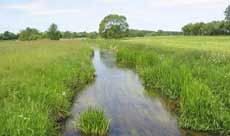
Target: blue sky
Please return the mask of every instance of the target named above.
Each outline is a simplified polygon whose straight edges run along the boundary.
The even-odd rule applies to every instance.
[[[36,28],[44,32],[52,22],[58,24],[60,30],[65,31],[65,30],[74,31],[97,31],[99,23],[104,16],[113,13],[124,15],[127,17],[130,28],[152,30],[158,30],[158,29],[179,31],[183,25],[192,22],[208,22],[214,20],[220,20],[224,18],[224,9],[230,4],[230,0],[0,0],[0,32],[8,30],[15,32],[18,32],[28,26]]]

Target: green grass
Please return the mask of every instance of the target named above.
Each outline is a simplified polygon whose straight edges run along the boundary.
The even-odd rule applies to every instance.
[[[229,53],[230,51],[229,42],[230,44],[230,38],[227,36],[159,36],[155,37],[137,38],[132,38],[124,40],[125,41],[129,43],[133,43],[137,44],[155,46],[164,48],[168,48],[187,49],[194,49],[206,51],[218,51],[225,52]]]
[[[117,59],[118,63],[135,69],[143,81],[144,85],[149,92],[159,90],[158,92],[176,102],[178,107],[178,114],[179,118],[178,121],[181,127],[198,131],[208,131],[220,133],[229,133],[230,127],[230,51],[230,37],[188,37],[180,36],[176,37],[170,36],[172,37],[157,37],[137,38],[133,38],[121,40],[115,40],[111,41],[107,40],[102,40],[93,41],[105,48],[111,48],[117,51]]]
[[[80,41],[36,41],[30,42],[9,41],[5,42],[0,42],[0,111],[0,136],[45,136],[60,135],[58,122],[60,122],[64,119],[71,104],[71,101],[76,92],[82,88],[91,81],[93,80],[94,69],[91,62],[92,50],[87,45],[83,45]]]
[[[102,110],[95,108],[89,107],[85,112],[81,114],[79,119],[77,121],[77,127],[81,132],[83,135],[90,136],[104,136],[108,135],[110,123],[110,120],[106,117],[104,112]]]

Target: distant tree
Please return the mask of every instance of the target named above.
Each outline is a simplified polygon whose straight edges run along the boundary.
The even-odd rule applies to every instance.
[[[189,24],[185,25],[182,29],[185,35],[229,35],[230,33],[230,21],[211,21],[213,22],[205,23],[197,23]]]
[[[91,32],[87,34],[87,37],[91,39],[96,39],[98,36],[97,32]]]
[[[225,19],[226,21],[230,21],[230,5],[226,8],[225,13]]]
[[[48,38],[50,38],[52,40],[59,40],[61,38],[61,34],[59,30],[58,32],[58,26],[55,24],[51,24],[48,30],[47,35],[48,33]]]
[[[87,32],[81,32],[77,33],[77,38],[82,38],[87,37]]]
[[[6,31],[2,34],[0,34],[0,40],[14,40],[18,38],[18,35],[15,34],[11,32],[7,31]]]
[[[102,37],[107,38],[116,38],[114,39],[121,38],[127,36],[128,36],[129,25],[128,25],[126,17],[118,15],[109,15],[105,17],[101,22],[99,28],[99,32]]]
[[[38,29],[32,28],[27,27],[26,29],[21,31],[19,35],[19,40],[26,41],[32,40],[36,40],[40,38],[41,38],[41,33],[38,32],[40,31],[36,30]]]
[[[62,38],[69,39],[74,38],[74,36],[72,32],[68,31],[62,33]]]

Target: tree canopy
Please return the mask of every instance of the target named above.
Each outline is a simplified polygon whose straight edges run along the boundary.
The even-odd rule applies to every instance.
[[[225,19],[226,21],[230,21],[230,5],[226,8],[225,13]]]
[[[58,26],[55,24],[51,24],[48,30],[47,35],[48,33],[48,38],[50,38],[52,40],[59,40],[61,37],[61,33],[62,32],[58,31]]]
[[[21,31],[19,35],[19,40],[25,41],[30,40],[36,40],[42,37],[41,36],[41,35],[37,29],[33,28],[31,28],[27,27],[26,29]]]
[[[123,16],[112,14],[113,15],[109,15],[104,18],[101,22],[99,28],[99,32],[102,37],[107,38],[115,38],[115,39],[124,37],[128,35],[129,26],[127,22],[127,20],[125,16]]]
[[[18,38],[18,35],[15,34],[11,32],[7,31],[6,31],[2,34],[0,34],[0,40],[14,40]]]
[[[212,21],[214,22],[204,23],[203,22],[197,23],[192,23],[185,25],[182,29],[185,35],[230,35],[230,21]]]

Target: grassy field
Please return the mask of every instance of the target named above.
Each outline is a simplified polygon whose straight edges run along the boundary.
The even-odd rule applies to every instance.
[[[135,69],[142,80],[144,85],[149,92],[158,92],[166,97],[171,101],[175,102],[177,106],[178,121],[181,127],[199,131],[208,131],[222,133],[229,133],[230,127],[230,37],[188,37],[180,36],[176,37],[170,36],[160,37],[131,38],[120,40],[104,40],[102,39],[78,41],[80,40],[69,40],[53,41],[45,40],[29,42],[9,41],[0,41],[0,127],[0,136],[19,136],[24,135],[35,136],[60,135],[59,124],[64,119],[71,104],[71,100],[76,92],[80,90],[94,78],[94,69],[91,62],[92,50],[88,44],[96,43],[102,47],[109,48],[117,51],[117,60],[119,64]]]
[[[168,37],[157,37],[135,38],[120,40],[100,40],[94,41],[103,47],[110,48],[117,51],[117,61],[121,64],[135,69],[143,81],[143,83],[148,91],[157,91],[171,100],[177,103],[177,111],[179,117],[178,121],[181,127],[199,131],[208,131],[222,133],[229,133],[230,127],[230,37],[188,37],[180,36],[176,37],[170,36]]]
[[[179,49],[177,48],[184,49],[193,49],[208,51],[217,51],[229,53],[230,51],[229,42],[230,44],[230,38],[227,36],[159,36],[155,37],[137,38],[133,38],[125,40],[126,41],[129,43],[132,43],[146,45],[155,46],[165,48],[174,48],[172,47]]]
[[[7,42],[0,41],[0,110],[0,136],[46,136],[59,135],[59,127],[58,122],[62,122],[62,120],[65,116],[71,104],[71,100],[76,91],[78,91],[91,81],[93,81],[94,69],[91,63],[92,50],[86,45],[77,40],[67,41],[45,41],[22,42],[16,41],[5,41]]]

